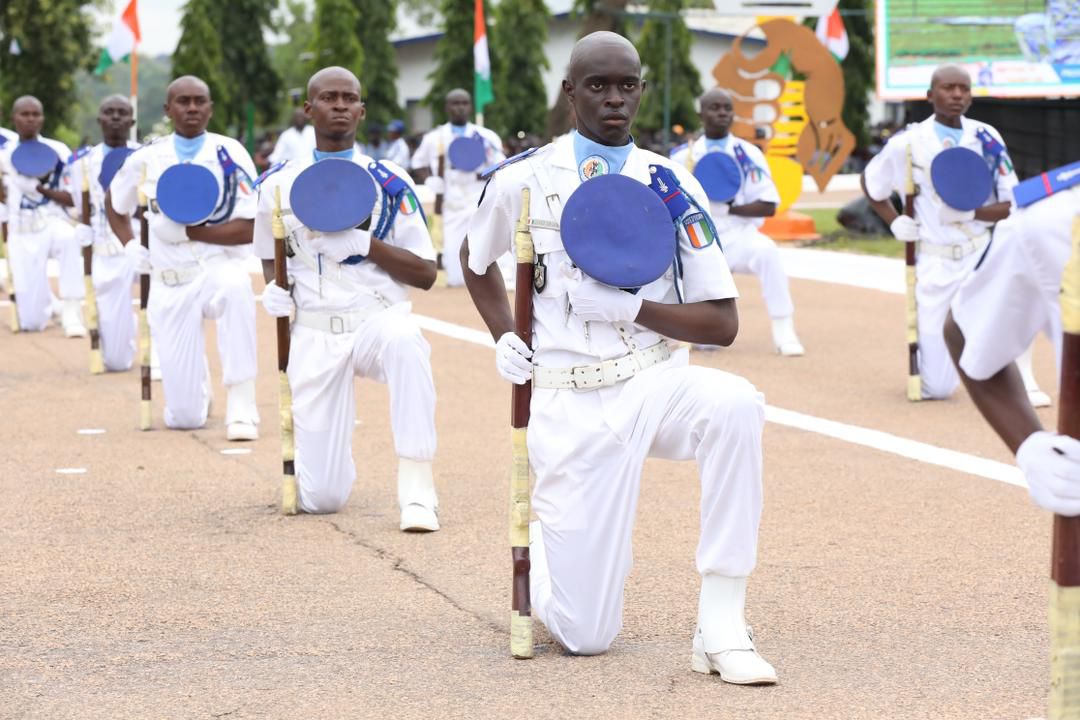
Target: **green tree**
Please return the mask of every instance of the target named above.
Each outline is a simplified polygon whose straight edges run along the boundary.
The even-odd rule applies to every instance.
[[[663,111],[667,74],[667,33],[670,32],[671,47],[670,88],[670,124],[680,124],[691,130],[698,128],[699,119],[695,104],[702,91],[699,74],[690,57],[691,35],[680,12],[684,8],[685,0],[652,0],[649,5],[651,12],[668,15],[668,18],[647,18],[637,43],[647,87],[636,122],[637,127],[647,130],[663,130]]]
[[[174,77],[193,75],[202,79],[209,86],[216,110],[208,127],[213,132],[225,133],[227,129],[227,112],[221,112],[230,106],[231,100],[229,92],[230,84],[223,71],[224,58],[221,47],[222,43],[215,20],[216,0],[188,0],[181,21],[181,35],[172,57]]]
[[[842,117],[845,124],[855,136],[857,147],[863,148],[870,144],[868,95],[874,88],[874,64],[873,7],[872,0],[840,0],[839,5],[840,10],[862,10],[862,14],[841,15],[849,37],[849,52],[841,64],[845,85],[845,95]]]
[[[313,44],[314,28],[310,11],[304,0],[285,0],[274,19],[274,29],[286,38],[285,42],[270,47],[271,64],[280,78],[285,89],[294,100],[302,100],[306,94],[306,85],[310,76],[308,63],[305,59]],[[292,102],[280,102],[274,119],[279,122],[286,122],[293,106]]]
[[[278,5],[277,0],[230,0],[213,4],[220,37],[229,39],[220,49],[224,59],[223,74],[228,87],[226,102],[216,102],[216,112],[224,116],[225,124],[238,129],[246,126],[249,103],[253,107],[259,118],[265,121],[273,120],[277,114],[281,80],[271,65],[263,32],[272,26],[271,12]]]
[[[358,13],[357,34],[363,49],[365,73],[361,78],[367,113],[366,122],[385,126],[390,120],[400,117],[402,113],[397,94],[397,60],[393,46],[389,38],[396,25],[396,2],[392,0],[353,0]]]
[[[128,95],[130,91],[129,66],[125,63],[112,66],[102,76],[80,70],[76,76],[77,100],[74,107],[71,126],[88,144],[100,142],[100,129],[96,121],[98,106],[105,97],[114,94]],[[171,58],[166,55],[155,57],[140,55],[138,61],[139,84],[138,133],[140,139],[150,133],[153,125],[162,120],[165,90],[171,79]]]
[[[520,131],[538,135],[543,133],[547,112],[547,90],[543,81],[542,70],[549,66],[544,47],[548,33],[549,13],[544,0],[501,0],[495,10],[495,23],[489,35],[493,61],[501,70],[493,79],[495,101],[486,109],[486,122],[503,137],[508,137]]]
[[[358,77],[362,77],[364,61],[364,51],[356,34],[356,29],[360,18],[352,0],[315,0],[314,28],[310,59],[308,65],[309,76],[320,69],[329,66],[340,66],[350,70]]]
[[[453,89],[462,88],[472,93],[474,74],[473,47],[474,0],[442,0],[441,8],[443,34],[437,42],[435,50],[435,69],[427,76],[433,81],[424,102],[432,109],[435,123],[446,122],[444,103],[446,94]],[[493,62],[492,73],[494,79],[499,68]]]
[[[71,123],[77,92],[75,77],[79,69],[92,69],[98,56],[92,47],[90,20],[83,3],[76,0],[2,0],[0,4],[0,104],[8,115],[14,98],[24,95],[35,95],[42,102],[45,114],[44,134],[54,134],[58,127]],[[18,54],[11,53],[13,42],[18,49]]]

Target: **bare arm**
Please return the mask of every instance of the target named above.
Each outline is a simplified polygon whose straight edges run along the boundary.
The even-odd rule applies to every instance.
[[[417,185],[423,184],[426,179],[431,175],[431,171],[429,167],[413,168],[409,171]]]
[[[865,172],[860,178],[860,184],[863,192],[875,213],[890,227],[892,223],[899,215],[889,199],[881,200],[876,200],[870,196],[866,188],[865,177]]]
[[[966,375],[958,364],[966,342],[962,332],[950,313],[944,326],[944,336],[951,355],[964,384],[980,412],[1015,455],[1020,446],[1031,434],[1044,429],[1029,401],[1023,381],[1015,364],[1010,364],[986,380],[975,380]]]
[[[694,343],[727,346],[731,345],[738,333],[739,321],[735,298],[721,299],[679,305],[644,301],[635,322],[666,337]]]
[[[129,242],[135,238],[132,230],[129,216],[122,215],[116,211],[113,207],[111,199],[111,191],[106,191],[105,206],[106,216],[112,231],[124,246]]]
[[[468,266],[469,253],[467,237],[462,244],[460,258],[466,287],[481,317],[495,341],[506,333],[514,331],[514,319],[502,276],[497,263],[492,263],[483,275],[474,274]]]
[[[426,290],[433,286],[437,274],[436,263],[419,257],[410,251],[390,245],[372,236],[370,243],[370,249],[367,259],[381,267],[395,280],[410,286]]]
[[[975,210],[975,219],[987,222],[996,222],[1003,220],[1009,216],[1011,209],[1011,203],[1004,201],[981,207]]]
[[[72,195],[66,191],[55,190],[39,184],[37,191],[48,199],[59,204],[64,207],[74,207],[74,201]]]
[[[250,219],[234,219],[219,225],[188,226],[187,234],[190,239],[215,245],[228,246],[237,246],[251,243],[253,238],[254,221]]]
[[[775,215],[777,207],[777,203],[760,200],[743,205],[731,206],[729,213],[730,215],[744,217],[770,217]]]
[[[274,260],[261,259],[261,264],[264,281],[267,283],[274,281],[275,275],[274,264]]]

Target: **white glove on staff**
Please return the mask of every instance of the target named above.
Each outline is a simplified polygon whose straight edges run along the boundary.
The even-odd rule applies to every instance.
[[[720,203],[712,203],[710,208],[711,214],[713,218],[723,217],[729,215],[732,206],[730,202],[722,202]]]
[[[505,379],[514,384],[521,385],[531,380],[533,365],[531,359],[534,352],[513,332],[507,332],[500,337],[496,344],[496,367],[499,374]]]
[[[890,230],[897,241],[914,242],[919,240],[919,225],[916,220],[906,215],[898,215],[890,225]]]
[[[1016,456],[1017,462],[1028,484],[1030,494],[1035,503],[1045,509],[1064,516],[1080,516],[1080,441],[1050,432],[1041,431],[1032,434],[1020,445]]]
[[[93,231],[90,226],[80,223],[74,227],[74,236],[80,247],[90,247],[93,243]]]
[[[367,256],[370,252],[371,235],[369,231],[354,229],[339,232],[323,233],[310,233],[308,239],[310,246],[318,253],[324,255],[338,264],[350,256],[359,255]]]
[[[272,281],[266,285],[262,294],[262,304],[269,315],[276,318],[289,317],[295,308],[295,304],[289,292],[283,288],[277,286],[275,281]]]
[[[573,282],[567,291],[573,313],[583,321],[633,322],[639,314],[643,300],[636,295],[601,283],[593,278],[583,276],[580,270],[564,263],[563,268],[564,275]]]
[[[189,241],[186,231],[188,227],[178,223],[170,219],[162,213],[148,213],[148,219],[149,229],[152,235],[163,242],[170,244],[178,244]]]
[[[975,219],[975,210],[964,211],[955,209],[948,206],[944,206],[939,213],[939,219],[944,224],[957,224],[969,222]]]
[[[137,274],[147,275],[151,273],[152,269],[149,250],[141,245],[137,239],[132,239],[124,245],[124,253],[132,263],[134,269]]]
[[[29,195],[37,193],[37,189],[40,184],[40,179],[19,174],[13,174],[8,176],[8,182],[11,187],[19,191],[20,195]]]
[[[432,175],[425,179],[424,184],[431,192],[437,195],[444,194],[446,186],[443,178],[436,175]]]

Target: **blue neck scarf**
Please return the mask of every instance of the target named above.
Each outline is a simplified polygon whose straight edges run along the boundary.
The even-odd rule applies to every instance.
[[[316,150],[313,151],[314,160],[317,162],[329,158],[339,158],[349,160],[353,158],[354,148],[350,148],[340,151],[332,151],[328,152]]]
[[[201,150],[206,140],[206,134],[205,132],[193,138],[187,138],[174,133],[174,146],[178,159],[182,162],[189,162],[193,160]]]
[[[956,147],[959,146],[963,132],[962,128],[955,128],[942,124],[935,120],[934,127],[936,134],[946,148]]]
[[[455,137],[461,137],[465,135],[467,128],[467,124],[458,125],[451,123],[450,126],[452,133]]]
[[[730,143],[731,135],[724,136],[726,137],[716,139],[706,138],[705,142],[706,146],[706,152],[726,152]]]
[[[583,136],[576,131],[572,131],[575,157],[577,163],[579,178],[584,181],[600,175],[620,173],[630,153],[635,148],[633,136],[626,145],[616,147],[603,145]]]

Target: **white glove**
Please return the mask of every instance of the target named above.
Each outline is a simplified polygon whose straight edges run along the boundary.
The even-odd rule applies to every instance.
[[[18,174],[14,174],[9,176],[8,182],[11,187],[19,191],[20,194],[25,195],[35,194],[40,183],[40,179]]]
[[[445,182],[443,178],[435,175],[431,175],[425,180],[424,185],[435,194],[438,195],[445,194]]]
[[[507,332],[500,337],[496,344],[496,367],[499,374],[505,379],[514,384],[521,385],[531,380],[533,365],[531,359],[534,352],[513,332]]]
[[[315,251],[339,263],[351,256],[358,255],[367,256],[370,252],[371,235],[369,231],[354,229],[339,232],[325,233],[309,233],[308,242]]]
[[[939,216],[940,221],[944,224],[956,224],[973,221],[975,217],[975,211],[971,210],[967,211],[957,210],[946,205],[942,207]]]
[[[170,219],[162,213],[156,213],[150,212],[148,216],[149,229],[152,235],[163,242],[170,244],[178,244],[190,241],[187,235],[187,226],[178,223]]]
[[[1080,441],[1045,431],[1032,433],[1021,445],[1016,456],[1017,462],[1028,484],[1031,497],[1040,507],[1064,516],[1080,516]]]
[[[74,227],[74,236],[80,247],[88,247],[93,244],[94,236],[92,228],[88,225],[80,223]]]
[[[266,285],[262,294],[262,304],[269,315],[276,318],[289,317],[295,308],[295,304],[289,292],[283,288],[277,286],[275,281],[272,281]]]
[[[716,203],[712,203],[710,208],[712,217],[714,218],[723,217],[729,215],[731,208],[731,202],[726,202]]]
[[[568,293],[572,311],[576,316],[585,321],[633,322],[639,313],[643,300],[636,295],[601,283],[590,277],[583,277],[580,270],[564,263],[563,268],[564,275],[572,281]]]
[[[907,242],[914,242],[919,240],[919,225],[916,220],[906,215],[901,214],[896,217],[890,225],[890,229],[896,240]]]
[[[149,250],[141,245],[137,239],[133,239],[124,244],[124,253],[132,263],[136,273],[147,275],[151,273],[152,269]]]

